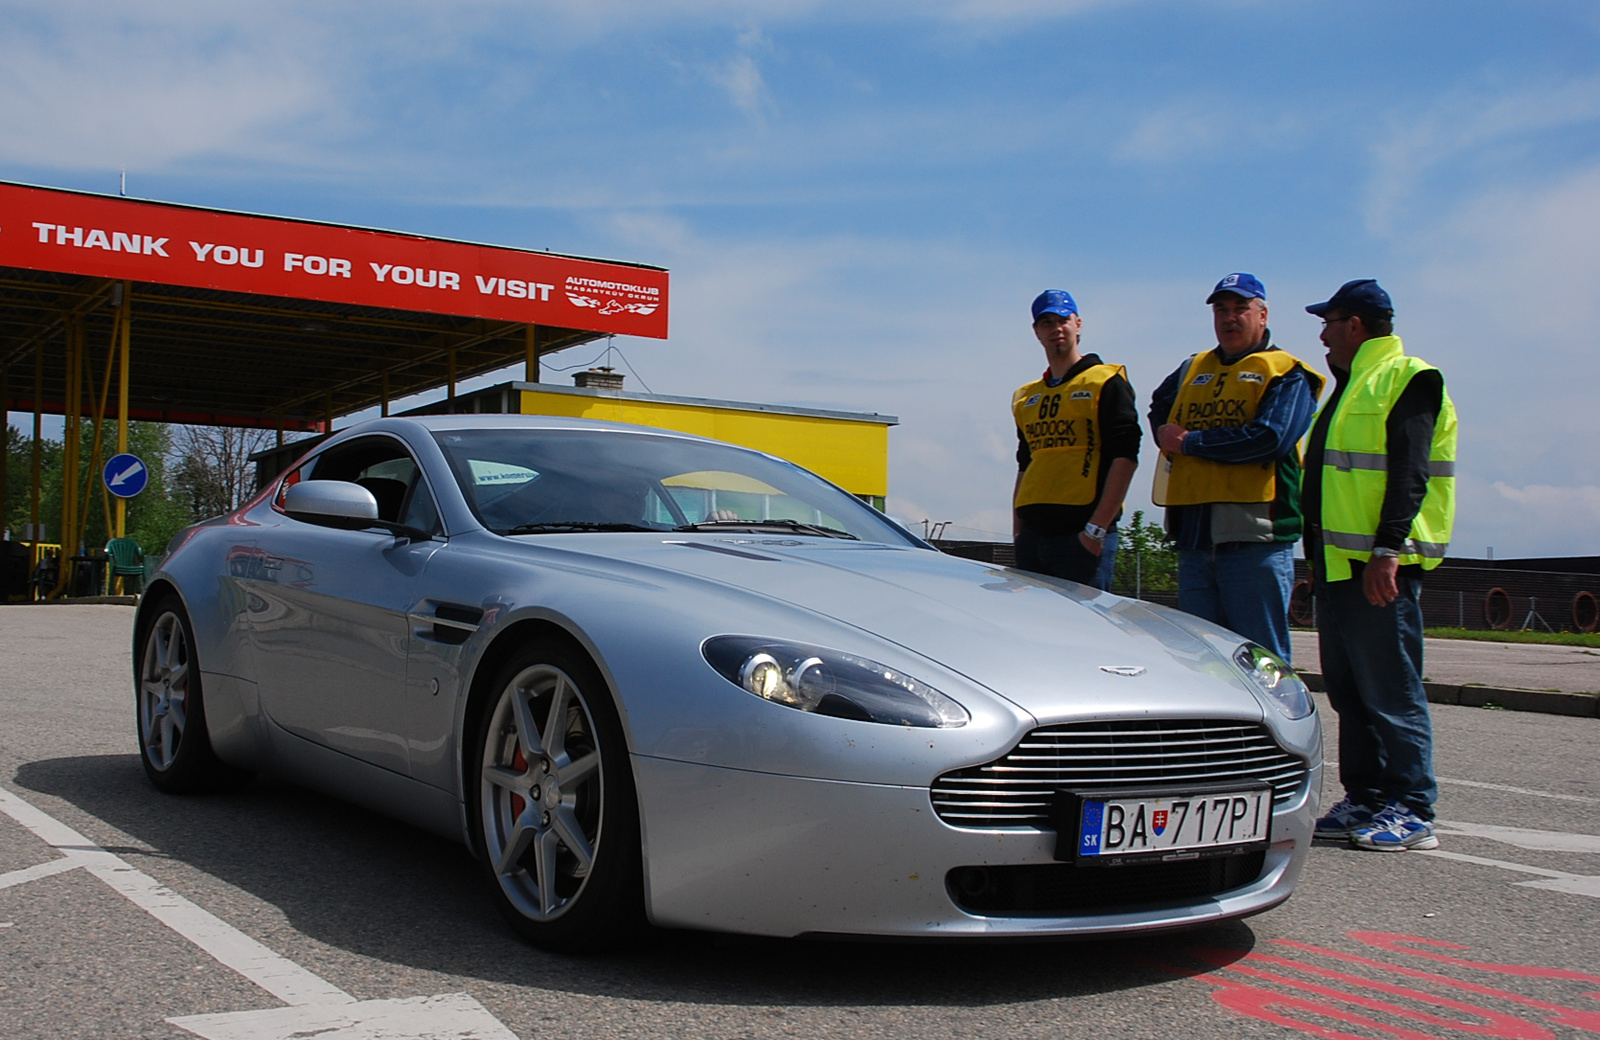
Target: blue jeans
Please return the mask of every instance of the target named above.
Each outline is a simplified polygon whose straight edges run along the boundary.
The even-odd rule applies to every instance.
[[[1339,718],[1339,765],[1341,782],[1348,798],[1377,810],[1390,801],[1401,801],[1424,820],[1433,820],[1437,789],[1432,770],[1432,731],[1427,699],[1422,683],[1423,649],[1420,579],[1399,576],[1399,597],[1387,607],[1375,607],[1366,600],[1360,577],[1318,584],[1315,591],[1323,677],[1329,699]]]
[[[1070,535],[1047,535],[1025,528],[1015,538],[1016,566],[1020,569],[1062,578],[1098,588],[1097,575],[1102,557],[1098,557],[1084,548],[1076,532]]]
[[[1292,662],[1288,622],[1288,603],[1294,580],[1293,542],[1251,543],[1233,542],[1210,549],[1179,550],[1179,609],[1223,626],[1272,651],[1286,662]]]

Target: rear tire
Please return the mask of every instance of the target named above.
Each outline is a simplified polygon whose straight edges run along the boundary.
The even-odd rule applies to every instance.
[[[227,765],[215,756],[207,733],[201,677],[192,627],[180,600],[169,591],[145,615],[135,646],[139,648],[133,668],[136,687],[136,726],[143,766],[152,783],[165,793],[193,793],[216,790],[235,789],[249,782],[251,774]]]
[[[536,945],[553,950],[584,953],[614,947],[637,932],[643,923],[643,882],[637,801],[622,726],[607,686],[587,656],[573,648],[544,642],[519,650],[500,670],[472,734],[467,780],[474,849],[487,874],[497,905],[515,931]]]

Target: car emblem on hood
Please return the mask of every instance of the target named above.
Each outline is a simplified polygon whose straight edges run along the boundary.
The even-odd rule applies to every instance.
[[[1146,670],[1144,666],[1122,665],[1102,665],[1099,669],[1105,672],[1116,675],[1131,677],[1137,676],[1143,674]]]

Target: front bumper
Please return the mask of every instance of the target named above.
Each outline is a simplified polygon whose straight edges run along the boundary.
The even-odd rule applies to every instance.
[[[1309,851],[1321,765],[1312,765],[1304,792],[1274,812],[1272,842],[1257,873],[1239,886],[1211,895],[1068,913],[978,914],[961,909],[946,882],[952,870],[967,867],[1002,868],[1053,864],[1055,833],[1035,830],[972,830],[949,827],[934,814],[928,788],[862,784],[792,777],[635,756],[633,762],[643,824],[649,915],[657,925],[779,936],[819,933],[897,937],[1063,937],[1190,927],[1253,914],[1273,907],[1289,897]]]

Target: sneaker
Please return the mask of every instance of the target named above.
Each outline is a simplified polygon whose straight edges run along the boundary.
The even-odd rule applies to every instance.
[[[1391,802],[1372,818],[1372,824],[1351,834],[1350,840],[1357,848],[1385,851],[1427,850],[1437,848],[1440,843],[1434,832],[1432,823],[1422,819],[1400,802]]]
[[[1372,826],[1374,815],[1370,809],[1346,796],[1339,801],[1329,812],[1317,820],[1314,829],[1314,838],[1345,841],[1357,831]]]

